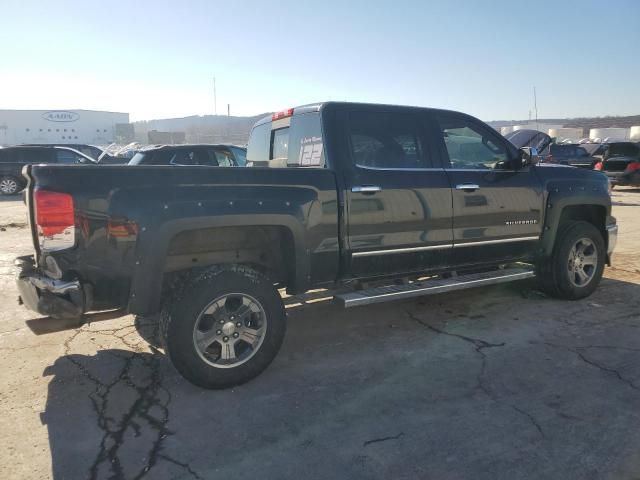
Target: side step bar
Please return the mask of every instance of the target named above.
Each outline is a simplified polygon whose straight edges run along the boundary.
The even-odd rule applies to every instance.
[[[441,293],[526,279],[534,277],[535,273],[533,269],[517,268],[510,268],[489,272],[470,274],[449,278],[437,278],[414,282],[404,285],[397,285],[378,287],[340,294],[334,297],[335,302],[347,308],[425,295]]]

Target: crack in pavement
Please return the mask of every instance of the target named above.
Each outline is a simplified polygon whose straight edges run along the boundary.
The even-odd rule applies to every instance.
[[[202,477],[196,472],[191,468],[189,464],[180,462],[164,454],[159,454],[158,457],[164,460],[179,466],[185,469],[190,475],[198,480],[204,480],[204,478]]]
[[[556,344],[549,342],[542,342],[543,344],[553,348],[566,350],[574,354],[585,363],[598,369],[604,372],[612,375],[625,384],[636,391],[640,391],[640,386],[636,385],[633,381],[625,377],[616,369],[603,365],[592,359],[587,358],[580,350],[587,350],[591,348],[608,349],[613,349],[633,351],[640,351],[639,349],[625,347],[621,347],[600,345],[590,345],[575,347],[571,347],[564,345]]]
[[[395,440],[399,439],[404,436],[404,432],[401,432],[394,436],[390,436],[368,440],[363,443],[363,447],[365,447],[372,444],[377,443],[383,442],[391,440]]]
[[[414,321],[423,326],[436,333],[456,338],[473,345],[476,353],[480,355],[481,362],[481,366],[476,378],[476,385],[473,390],[480,390],[491,400],[497,403],[500,402],[486,386],[484,383],[484,378],[486,371],[487,356],[483,349],[503,347],[507,342],[493,343],[484,340],[450,332],[436,327],[425,321],[419,318],[411,312],[406,310],[407,315]],[[514,405],[505,402],[515,411],[525,417],[537,430],[543,439],[545,438],[544,432],[538,421],[529,413],[523,409]]]
[[[161,365],[161,353],[150,345],[151,354],[141,355],[143,351],[140,346],[131,344],[124,339],[130,332],[124,333],[122,337],[117,334],[130,328],[128,326],[117,329],[93,331],[81,327],[64,341],[64,358],[68,359],[87,379],[95,385],[95,390],[88,395],[93,409],[96,414],[98,426],[103,433],[97,454],[89,470],[90,479],[97,479],[100,474],[100,467],[107,465],[112,476],[116,478],[128,478],[141,479],[153,469],[160,457],[185,469],[193,478],[201,478],[188,464],[177,460],[162,452],[164,439],[173,434],[167,427],[169,419],[169,406],[172,397],[168,389],[162,384]],[[131,349],[131,356],[113,355],[125,361],[124,365],[111,383],[105,383],[91,373],[88,368],[71,354],[71,344],[81,333],[110,335],[120,340],[123,344]],[[125,435],[131,429],[136,437],[141,435],[140,419],[144,421],[155,432],[145,464],[135,475],[127,475],[124,470],[119,452],[124,451]],[[126,411],[117,420],[107,414],[111,390],[122,382],[136,392],[136,398]],[[139,385],[134,382],[130,374],[134,361],[139,361],[151,372],[147,384]]]
[[[444,335],[457,338],[473,345],[476,353],[480,355],[481,359],[481,367],[476,379],[477,381],[475,389],[479,389],[485,393],[488,396],[493,399],[492,395],[484,384],[484,376],[486,369],[486,355],[483,350],[489,348],[495,348],[504,346],[506,342],[496,343],[491,343],[484,340],[474,338],[459,334],[452,333],[436,327],[425,321],[419,318],[410,311],[406,311],[407,315],[414,321],[421,325],[438,334]]]
[[[522,415],[526,416],[530,421],[533,426],[537,429],[542,438],[546,438],[543,430],[541,426],[533,416],[528,412],[514,405],[511,405],[511,408]]]

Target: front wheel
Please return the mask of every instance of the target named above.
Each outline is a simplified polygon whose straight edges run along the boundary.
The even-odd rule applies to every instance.
[[[5,195],[13,195],[18,193],[23,187],[19,180],[12,176],[4,176],[0,178],[0,194]]]
[[[587,297],[596,289],[602,278],[606,256],[606,248],[602,235],[595,226],[587,222],[581,221],[570,221],[559,229],[552,255],[549,259],[544,260],[539,266],[538,275],[543,290],[555,297],[574,300]]]
[[[187,380],[200,387],[211,389],[225,388],[244,383],[261,373],[275,357],[281,346],[286,329],[286,316],[282,300],[276,289],[266,277],[248,267],[236,266],[214,267],[198,276],[184,288],[179,298],[173,301],[163,313],[160,329],[165,350],[175,367]]]

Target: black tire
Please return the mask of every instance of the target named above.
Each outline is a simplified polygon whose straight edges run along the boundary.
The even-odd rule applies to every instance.
[[[582,221],[569,221],[559,227],[551,257],[540,262],[537,274],[541,289],[552,296],[563,299],[576,300],[584,298],[592,294],[599,284],[603,274],[606,257],[606,248],[604,240],[599,230],[590,223]],[[574,274],[570,273],[569,267],[572,248],[583,239],[590,241],[597,255],[597,261],[590,274],[590,279],[585,285],[575,285],[576,278]],[[574,276],[574,281],[570,278]]]
[[[17,178],[13,176],[9,175],[4,176],[0,177],[0,194],[5,195],[14,195],[18,193],[24,189],[24,184]]]
[[[208,389],[222,389],[247,382],[264,371],[275,357],[281,346],[286,330],[286,314],[282,300],[277,290],[267,278],[254,270],[242,265],[213,267],[203,272],[184,285],[180,293],[164,308],[160,319],[159,332],[166,353],[179,373],[196,386]],[[266,324],[265,332],[260,344],[246,361],[236,366],[219,367],[207,362],[196,346],[195,337],[196,325],[205,309],[209,308],[214,300],[229,294],[245,294],[257,302],[263,311]]]

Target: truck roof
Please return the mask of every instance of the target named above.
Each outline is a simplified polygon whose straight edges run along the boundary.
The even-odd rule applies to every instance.
[[[450,110],[427,107],[414,106],[410,105],[384,104],[360,102],[328,101],[322,102],[312,103],[294,107],[292,109],[294,114],[286,116],[294,116],[307,113],[320,111],[329,104],[347,106],[360,106],[400,108],[408,108],[438,112],[455,112]],[[253,127],[273,121],[272,115],[270,114],[258,120]],[[456,112],[454,113],[465,115],[467,115],[461,112]],[[283,112],[287,112],[289,110],[283,110]]]
[[[232,147],[244,149],[247,147],[245,147],[233,144],[209,144],[204,143],[200,144],[158,144],[145,146],[137,150],[141,152],[146,152],[155,150],[168,149],[182,149],[198,147]]]

